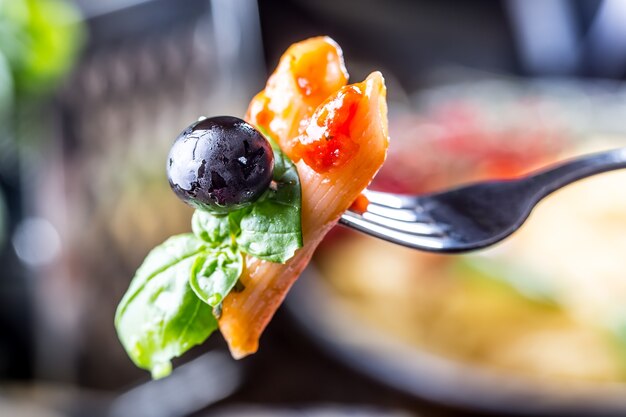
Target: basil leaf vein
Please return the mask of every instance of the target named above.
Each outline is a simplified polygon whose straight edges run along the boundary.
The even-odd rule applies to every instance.
[[[221,246],[225,241],[228,242],[231,232],[231,224],[229,215],[215,215],[203,210],[196,210],[192,217],[192,231],[197,237],[213,247]]]
[[[217,307],[231,290],[235,285],[243,270],[243,258],[240,252],[230,247],[214,249],[208,250],[200,254],[195,260],[191,270],[190,285],[197,296],[212,307]]]

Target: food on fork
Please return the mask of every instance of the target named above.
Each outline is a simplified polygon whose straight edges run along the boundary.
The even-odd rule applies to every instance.
[[[384,161],[388,143],[385,84],[381,74],[375,71],[360,83],[346,85],[347,75],[339,46],[328,37],[317,37],[292,45],[281,58],[265,89],[252,99],[245,120],[224,116],[200,120],[189,127],[176,140],[168,158],[168,178],[175,193],[196,209],[192,221],[193,233],[174,236],[152,251],[138,270],[116,312],[115,323],[121,342],[136,365],[151,371],[154,378],[166,376],[171,370],[171,359],[202,342],[218,327],[227,341],[233,357],[240,358],[257,351],[260,336],[292,285],[309,262],[317,245],[370,182]]]

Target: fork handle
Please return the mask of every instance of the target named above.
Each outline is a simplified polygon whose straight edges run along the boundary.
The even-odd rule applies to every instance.
[[[626,168],[626,148],[619,148],[614,150],[592,154],[570,160],[559,165],[533,174],[523,180],[533,191],[537,201],[556,190],[578,180],[597,174],[617,169]]]

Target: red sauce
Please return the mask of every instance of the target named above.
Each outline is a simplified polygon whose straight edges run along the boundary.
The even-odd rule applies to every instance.
[[[275,116],[274,112],[268,108],[270,101],[265,95],[263,91],[254,97],[246,115],[245,119],[258,127],[261,127],[269,131],[270,124]]]
[[[353,157],[359,149],[359,145],[351,138],[350,129],[356,111],[363,95],[363,89],[358,83],[343,88],[334,99],[321,105],[312,118],[305,132],[297,138],[293,151],[294,159],[303,159],[305,163],[318,172],[324,172],[343,165]]]
[[[358,213],[363,213],[366,211],[369,204],[369,200],[367,198],[364,194],[360,194],[355,200],[350,207],[350,210],[354,211]]]
[[[266,107],[263,107],[256,116],[257,123],[261,126],[266,127],[264,128],[269,129],[270,123],[274,117],[274,113]]]

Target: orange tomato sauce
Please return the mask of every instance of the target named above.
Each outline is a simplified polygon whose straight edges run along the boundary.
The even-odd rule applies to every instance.
[[[326,172],[333,168],[341,167],[355,155],[359,148],[358,144],[351,139],[350,130],[351,123],[364,92],[364,86],[360,83],[343,87],[339,94],[325,105],[320,107],[312,117],[315,122],[310,124],[304,133],[296,138],[293,147],[293,156],[295,160],[303,159],[305,163],[316,171],[321,173]]]

